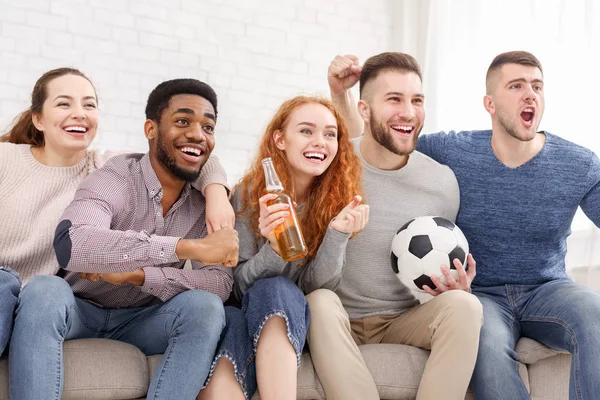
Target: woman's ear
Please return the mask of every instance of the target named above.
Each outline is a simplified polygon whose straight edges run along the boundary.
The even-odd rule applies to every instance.
[[[43,132],[43,124],[41,121],[41,115],[37,113],[32,113],[31,118],[32,118],[32,122],[36,129],[39,131]]]
[[[278,149],[284,151],[285,149],[284,137],[283,132],[279,131],[281,130],[277,130],[275,131],[274,131],[272,136],[275,144]]]

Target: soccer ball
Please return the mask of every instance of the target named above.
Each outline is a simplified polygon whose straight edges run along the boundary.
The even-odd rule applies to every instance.
[[[440,267],[443,263],[450,268],[450,274],[457,280],[458,274],[453,264],[455,258],[459,259],[467,270],[466,261],[469,250],[467,241],[461,230],[452,222],[444,218],[427,216],[413,219],[400,228],[393,239],[391,249],[391,259],[392,269],[402,284],[418,292],[424,292],[423,285],[436,289],[429,275],[436,274],[443,284],[447,284],[445,277],[441,272]]]

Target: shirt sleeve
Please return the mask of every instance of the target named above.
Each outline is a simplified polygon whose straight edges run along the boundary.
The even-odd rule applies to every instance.
[[[119,272],[131,272],[150,265],[158,265],[180,261],[175,253],[176,245],[180,238],[150,234],[144,230],[140,231],[128,230],[124,231],[110,229],[113,218],[122,208],[136,206],[130,189],[132,185],[125,177],[118,176],[115,180],[114,171],[102,169],[90,175],[84,180],[76,193],[73,201],[66,209],[55,231],[54,247],[59,264],[62,268],[76,272],[106,273]]]
[[[436,161],[442,164],[447,164],[446,161],[445,152],[447,148],[447,141],[448,135],[444,132],[437,132],[439,133],[424,134],[419,137],[416,150],[430,157]]]
[[[303,268],[297,285],[307,294],[318,289],[323,288],[335,291],[340,283],[346,262],[346,248],[351,235],[344,233],[338,231],[329,226],[321,244],[314,259],[308,262]]]
[[[141,288],[143,292],[153,295],[165,302],[180,293],[189,290],[204,290],[215,294],[220,297],[223,301],[227,300],[231,292],[233,284],[233,278],[232,269],[217,265],[206,266],[199,262],[192,261],[192,270],[174,268],[168,267],[164,268],[156,267],[144,267],[145,279],[144,283]]]
[[[216,155],[211,155],[202,168],[200,175],[197,180],[192,185],[204,195],[206,187],[212,184],[219,184],[225,187],[228,193],[231,192],[227,182],[227,174]]]
[[[590,220],[598,227],[600,227],[600,161],[595,153],[591,152],[591,155],[587,172],[586,187],[586,191],[580,204],[583,211]]]

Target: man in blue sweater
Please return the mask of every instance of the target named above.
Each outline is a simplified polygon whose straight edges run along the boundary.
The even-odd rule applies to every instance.
[[[480,299],[484,310],[484,324],[481,331],[479,353],[471,385],[477,399],[530,399],[526,388],[519,376],[515,345],[521,336],[530,337],[552,348],[569,351],[572,355],[570,386],[570,399],[596,399],[600,390],[600,295],[571,281],[565,270],[566,241],[578,205],[596,225],[600,227],[600,161],[592,151],[546,132],[537,131],[544,109],[544,87],[541,63],[531,53],[516,51],[498,55],[492,62],[487,72],[484,105],[492,120],[492,130],[440,133],[420,136],[417,150],[450,167],[456,175],[460,189],[460,209],[456,220],[469,241],[471,252],[477,262],[477,273],[472,286],[473,293]],[[361,135],[362,129],[349,90],[361,74],[358,60],[352,56],[336,57],[329,70],[345,81],[345,90],[331,95],[349,118],[353,135]],[[438,285],[438,291],[445,291],[446,287]]]

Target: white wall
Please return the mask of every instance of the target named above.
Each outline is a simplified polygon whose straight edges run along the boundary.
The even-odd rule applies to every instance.
[[[299,93],[320,93],[327,96],[326,69],[334,55],[351,52],[363,59],[390,48],[392,34],[390,12],[392,0],[63,0],[0,0],[0,132],[4,131],[14,116],[27,107],[33,83],[46,70],[61,66],[73,66],[85,72],[96,85],[100,99],[101,127],[95,146],[127,148],[145,151],[147,147],[142,130],[145,102],[150,91],[163,80],[179,77],[192,77],[205,81],[214,87],[220,99],[216,150],[233,183],[241,176],[269,118],[282,101]]]

